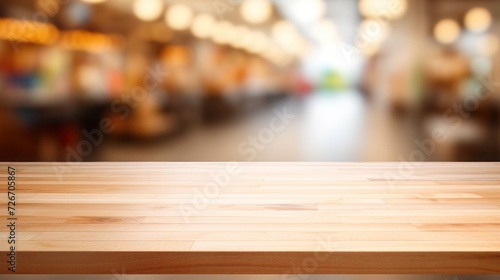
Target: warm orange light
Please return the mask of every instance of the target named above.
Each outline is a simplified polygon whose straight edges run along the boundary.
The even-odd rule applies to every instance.
[[[60,37],[60,44],[64,47],[73,50],[78,50],[90,52],[99,52],[107,50],[114,48],[118,48],[122,46],[123,42],[123,38],[118,35],[109,35],[79,30],[74,30],[72,31],[67,31],[62,33]]]
[[[240,9],[240,13],[243,19],[247,22],[253,24],[260,24],[265,22],[271,18],[273,9],[272,8],[272,4],[267,0],[246,0],[241,4]]]
[[[59,33],[56,27],[50,24],[46,24],[32,21],[19,20],[11,19],[2,19],[0,22],[0,39],[15,41],[26,43],[47,44],[52,44],[58,37]]]
[[[434,29],[434,35],[437,41],[444,44],[449,44],[453,43],[459,38],[460,34],[460,27],[458,23],[454,20],[450,19],[443,19],[437,23]]]
[[[211,15],[207,14],[200,14],[195,17],[191,26],[191,31],[193,35],[197,37],[202,39],[207,38],[211,35],[216,25],[216,20]]]
[[[483,32],[489,29],[492,23],[492,15],[487,9],[479,7],[478,8],[474,8],[467,12],[467,13],[464,20],[466,28],[470,31],[474,32],[479,33]]]
[[[194,14],[193,10],[188,6],[183,4],[175,4],[168,9],[165,15],[165,22],[171,29],[176,30],[184,30],[188,29],[191,25],[192,19],[193,21]]]

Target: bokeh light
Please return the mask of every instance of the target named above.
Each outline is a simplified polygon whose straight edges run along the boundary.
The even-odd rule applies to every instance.
[[[474,8],[468,11],[465,17],[465,26],[468,30],[473,32],[480,33],[485,31],[489,29],[492,23],[492,16],[490,12],[486,9],[481,7],[477,7],[479,8]]]
[[[359,8],[360,12],[364,17],[371,18],[381,18],[398,19],[404,16],[407,12],[409,4],[408,5],[408,0],[361,0],[359,3]]]
[[[296,0],[294,1],[290,1],[290,7],[291,15],[294,19],[303,24],[309,24],[313,23],[323,17],[326,13],[327,8],[324,0]]]
[[[246,0],[241,4],[240,11],[242,18],[247,22],[253,24],[260,24],[265,22],[269,20],[272,15],[273,9],[271,3],[267,0]]]
[[[140,19],[144,21],[151,21],[155,20],[159,18],[163,12],[164,6],[163,2],[160,0],[135,0],[134,4],[133,5],[133,11],[136,16]]]
[[[434,36],[437,41],[444,44],[450,44],[456,42],[460,35],[461,30],[459,25],[457,21],[450,19],[445,19],[441,20],[435,25],[434,30]]]
[[[192,24],[191,27],[191,31],[193,35],[199,38],[208,38],[211,34],[216,23],[216,21],[214,17],[208,14],[198,14],[194,19]]]
[[[194,14],[192,10],[189,6],[182,4],[176,4],[170,7],[169,7],[165,15],[165,21],[169,27],[175,30],[184,30],[189,28],[193,19]]]

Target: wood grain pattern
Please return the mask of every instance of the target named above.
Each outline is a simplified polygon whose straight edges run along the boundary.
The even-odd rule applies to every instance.
[[[18,273],[29,274],[112,274],[119,270],[131,274],[186,273],[292,274],[500,274],[500,163],[415,163],[408,168],[401,163],[147,163],[13,163],[17,170],[17,235]],[[2,263],[6,262],[8,227],[2,226],[0,230]],[[0,193],[0,218],[7,223],[7,195],[5,186]],[[7,164],[0,164],[0,183],[7,185]],[[229,173],[230,167],[238,167],[239,173]]]

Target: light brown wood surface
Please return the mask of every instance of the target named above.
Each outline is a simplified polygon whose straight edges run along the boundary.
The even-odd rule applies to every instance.
[[[214,186],[216,182],[211,175],[228,169],[229,163],[17,163],[12,165],[17,169],[16,211],[17,223],[17,273],[85,274],[111,274],[124,271],[129,274],[189,273],[288,274],[500,274],[500,163],[416,163],[412,165],[401,163],[237,163],[240,173],[229,176],[229,183],[204,194],[207,184]],[[2,273],[8,273],[6,263],[7,241],[7,163],[1,164],[0,218],[5,225],[0,227]],[[188,216],[182,209],[198,209]]]

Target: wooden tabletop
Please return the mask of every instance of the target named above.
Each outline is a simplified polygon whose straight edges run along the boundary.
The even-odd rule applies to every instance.
[[[111,274],[124,271],[130,274],[215,274],[265,274],[500,274],[500,163],[182,163],[18,163],[10,165],[15,168],[15,213],[8,215],[8,164],[0,164],[0,203],[1,273],[9,273],[7,259],[10,248],[6,242],[11,234],[8,218],[15,218],[16,260],[16,273],[59,274]]]

